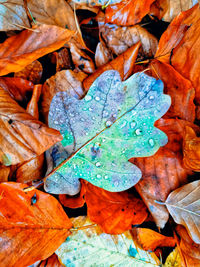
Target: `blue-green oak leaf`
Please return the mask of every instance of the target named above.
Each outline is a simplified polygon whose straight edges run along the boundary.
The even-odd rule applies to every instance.
[[[58,166],[45,178],[45,190],[50,193],[75,195],[80,191],[80,185],[79,178],[85,179],[96,186],[112,192],[118,192],[123,191],[135,185],[140,179],[142,175],[140,169],[127,160],[132,157],[145,157],[153,155],[159,148],[167,143],[167,136],[160,130],[154,127],[154,122],[164,115],[169,108],[171,103],[171,98],[167,95],[163,94],[163,83],[143,73],[137,73],[133,75],[125,81],[121,82],[120,76],[117,71],[112,70],[105,72],[97,78],[90,88],[86,96],[80,100],[73,97],[69,96],[67,92],[60,92],[54,97],[50,106],[49,117],[49,126],[60,131],[64,139],[58,144],[52,156]],[[65,154],[68,158],[64,159]]]

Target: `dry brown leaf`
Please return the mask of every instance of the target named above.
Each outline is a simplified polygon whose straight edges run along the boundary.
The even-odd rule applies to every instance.
[[[91,58],[82,50],[73,42],[69,42],[71,43],[69,45],[72,58],[73,64],[74,62],[75,67],[84,72],[90,74],[88,73],[93,73],[95,70],[95,66]]]
[[[163,228],[169,218],[169,214],[165,206],[160,205],[154,202],[155,200],[160,201],[165,201],[168,195],[171,191],[188,182],[188,175],[192,175],[192,171],[185,169],[182,163],[182,146],[184,131],[185,126],[189,126],[199,132],[199,128],[193,124],[189,122],[181,120],[169,119],[161,119],[156,122],[155,126],[167,134],[168,138],[168,143],[164,147],[160,148],[156,154],[150,157],[144,158],[137,158],[130,160],[135,164],[141,169],[142,173],[142,178],[135,187],[143,199],[150,211],[158,227]]]
[[[62,267],[65,265],[62,265],[59,261],[58,257],[55,253],[48,258],[40,262],[36,267]]]
[[[191,239],[186,230],[183,226],[179,225],[176,228],[177,233],[178,233],[181,238],[180,244],[179,246],[181,254],[182,258],[183,256],[183,260],[185,263],[185,265],[182,261],[183,265],[181,266],[186,267],[184,266],[193,267],[199,267],[200,259],[200,245],[197,244]]]
[[[14,76],[14,77],[23,78],[23,79],[31,81],[34,84],[38,84],[40,82],[42,75],[43,70],[42,65],[37,59],[36,61],[35,61],[28,65],[23,69],[20,71],[15,73]]]
[[[149,13],[154,16],[155,16],[160,20],[162,19],[164,15],[167,11],[169,6],[168,7],[169,3],[169,0],[157,0],[153,2],[150,8],[150,12]]]
[[[42,91],[42,104],[41,102],[42,108],[42,112],[44,116],[46,122],[48,122],[48,114],[50,105],[53,98],[56,93],[61,91],[65,91],[69,92],[69,95],[80,98],[84,95],[83,87],[82,86],[82,82],[87,76],[85,73],[81,72],[77,73],[71,70],[61,70],[63,71],[58,72],[44,83]]]
[[[54,144],[62,139],[62,137],[58,131],[49,128],[29,114],[12,99],[9,94],[0,87],[0,125],[1,123],[0,132],[0,141],[1,143],[0,160],[4,165],[8,165],[21,163],[28,160],[41,154],[49,148]]]
[[[71,8],[67,2],[63,0],[41,0],[43,1],[35,0],[27,0],[27,6],[36,22],[41,23],[52,25],[56,25],[65,28],[76,31],[76,25],[73,12]],[[2,0],[0,3],[0,27],[1,31],[14,30],[20,30],[24,27],[30,27],[24,4],[25,1],[21,0],[12,0],[6,1]]]
[[[140,58],[149,58],[153,57],[156,52],[158,43],[156,38],[145,29],[138,25],[134,26],[126,27],[122,27],[106,23],[105,25],[104,21],[104,17],[103,17],[99,15],[98,19],[99,23],[99,29],[101,34],[105,41],[106,45],[114,54],[119,55],[127,50],[127,49],[135,44],[140,41],[141,43]]]
[[[199,172],[200,170],[200,138],[196,136],[196,134],[194,130],[190,127],[186,127],[185,130],[184,134],[183,147],[183,162],[185,167],[191,170]]]
[[[54,51],[51,55],[50,53],[51,61],[54,64],[56,64],[56,72],[60,71],[64,69],[70,69],[72,68],[72,64],[70,54],[67,48],[64,48],[59,51],[55,52]]]
[[[101,42],[98,43],[96,48],[95,55],[95,63],[97,67],[98,68],[104,65],[113,59],[113,57],[111,51],[106,47],[105,43],[101,41]]]
[[[49,25],[41,25],[36,27],[34,31],[25,30],[18,34],[7,39],[4,43],[0,44],[0,75],[5,75],[11,72],[17,72],[21,70],[26,66],[33,62],[35,60],[53,51],[58,49],[64,45],[72,37],[73,33],[72,31],[55,26]]]
[[[70,221],[59,202],[52,196],[35,189],[24,192],[24,188],[28,185],[11,182],[9,183],[1,183],[0,186],[1,203],[0,208],[0,237],[1,235],[0,244],[1,249],[0,252],[0,262],[1,266],[28,266],[39,260],[47,258],[65,241],[66,237],[70,234],[69,230],[72,225]]]
[[[170,193],[165,202],[166,205],[171,215],[177,224],[181,224],[186,227],[187,230],[189,234],[195,243],[200,244],[200,180],[190,183],[185,185],[177,189]]]
[[[10,166],[5,166],[0,164],[0,183],[3,182],[7,182],[8,180],[8,179],[10,172]]]
[[[169,110],[164,116],[164,118],[178,118],[186,120],[194,123],[195,117],[195,108],[196,108],[194,103],[195,91],[190,81],[186,79],[182,76],[172,67],[168,64],[161,62],[157,60],[151,61],[150,67],[154,74],[154,77],[158,78],[162,80],[164,84],[164,92],[169,95],[170,95],[171,99],[171,105]]]

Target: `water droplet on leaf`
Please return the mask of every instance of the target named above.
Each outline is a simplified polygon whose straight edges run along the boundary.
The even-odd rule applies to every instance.
[[[142,130],[138,128],[137,130],[136,128],[135,134],[138,135],[142,135]]]
[[[154,140],[151,138],[150,137],[149,141],[148,141],[150,146],[153,147],[155,144]]]
[[[84,101],[89,101],[93,98],[89,95],[86,95],[84,99],[86,100]]]
[[[100,167],[101,165],[100,161],[99,163],[98,161],[95,165],[97,166],[95,167]]]

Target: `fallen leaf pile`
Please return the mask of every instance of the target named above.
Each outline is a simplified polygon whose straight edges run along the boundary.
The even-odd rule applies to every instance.
[[[199,1],[167,0],[48,0],[38,1],[6,0],[0,2],[0,144],[0,267],[81,266],[134,266],[138,267],[155,266],[200,267],[200,162],[200,10]]]

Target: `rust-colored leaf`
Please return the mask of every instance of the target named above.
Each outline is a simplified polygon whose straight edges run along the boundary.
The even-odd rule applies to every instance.
[[[120,234],[127,230],[131,229],[133,225],[137,224],[141,224],[147,218],[148,214],[145,206],[141,200],[126,192],[115,193],[109,192],[97,187],[87,182],[86,187],[85,200],[87,205],[88,213],[89,218],[94,222],[101,226],[101,227],[105,233],[114,234]]]
[[[8,166],[12,164],[16,164],[21,163],[43,153],[45,151],[58,141],[63,140],[59,132],[53,129],[49,128],[29,114],[12,99],[9,94],[0,87],[0,126],[0,139],[1,145],[0,160],[3,164]]]
[[[154,60],[150,65],[155,77],[157,77],[163,81],[164,83],[164,91],[165,93],[170,95],[172,103],[170,108],[164,117],[167,118],[179,118],[192,122],[195,120],[195,105],[193,101],[194,101],[195,93],[194,89],[190,81],[186,79],[177,72],[174,68],[167,64],[162,62],[157,61],[159,60]]]
[[[58,257],[55,253],[48,258],[40,262],[38,266],[36,267],[61,267],[65,266],[61,264],[58,259]]]
[[[200,172],[200,137],[197,137],[195,131],[190,127],[186,127],[185,129],[183,143],[183,162],[185,167],[194,171]]]
[[[78,195],[72,196],[67,195],[63,194],[60,194],[59,196],[59,200],[63,206],[68,207],[74,209],[81,207],[85,204],[85,201],[84,196],[86,191],[85,184],[82,179],[81,181],[81,189]]]
[[[41,63],[37,60],[35,61],[34,61],[30,64],[25,67],[25,68],[20,71],[15,73],[14,76],[14,77],[23,78],[23,79],[31,81],[34,84],[38,84],[40,82],[42,75],[43,69]]]
[[[106,9],[106,22],[111,23],[122,26],[128,26],[133,25],[140,22],[145,15],[149,12],[151,4],[156,0],[142,0],[144,1],[138,0],[124,0],[119,3],[114,5],[109,5]]]
[[[161,234],[150,229],[144,228],[137,228],[136,230],[137,234],[137,238],[140,244],[144,250],[148,250],[153,251],[157,248],[160,247],[174,247],[176,243],[175,239],[172,237],[165,236]]]
[[[83,81],[83,85],[85,90],[88,91],[93,82],[104,72],[108,70],[117,70],[119,73],[122,79],[122,80],[126,80],[132,73],[134,64],[137,57],[139,48],[140,46],[140,42],[135,45],[113,60],[104,65],[96,70],[93,74],[89,76]]]
[[[70,56],[70,54],[67,48],[64,48],[59,51],[55,52],[51,55],[51,62],[55,64],[56,64],[56,72],[60,71],[64,69],[70,69],[72,68],[72,64]]]
[[[187,231],[183,226],[179,225],[176,228],[177,233],[178,233],[181,238],[180,245],[179,245],[181,253],[182,256],[185,262],[185,266],[192,267],[199,267],[200,259],[200,245],[195,243],[190,237],[187,232]]]
[[[164,15],[167,11],[169,6],[169,0],[157,0],[153,2],[150,8],[150,12],[149,12],[150,14],[155,16],[156,17],[160,20],[162,19]]]
[[[163,147],[159,149],[157,153],[153,156],[145,158],[139,158],[131,159],[131,161],[139,167],[142,171],[142,178],[135,187],[143,199],[150,211],[158,227],[163,228],[169,217],[169,213],[165,207],[156,203],[155,204],[155,200],[160,201],[165,201],[170,192],[178,187],[183,184],[186,184],[188,180],[188,175],[192,175],[192,171],[185,168],[182,163],[182,146],[185,126],[189,126],[199,132],[199,128],[193,124],[189,122],[183,120],[167,119],[161,119],[156,122],[155,126],[157,127],[166,133],[168,137],[168,143]]]
[[[51,25],[41,25],[32,30],[25,30],[18,34],[11,37],[7,39],[4,43],[0,44],[0,75],[5,75],[11,72],[16,72],[22,70],[26,66],[33,62],[35,60],[49,53],[58,49],[64,45],[72,37],[73,33],[72,31],[55,26]]]
[[[108,49],[103,41],[99,42],[96,48],[95,55],[95,61],[97,68],[98,68],[104,65],[109,62],[109,61],[113,59],[112,52]]]
[[[8,180],[8,179],[10,172],[10,166],[8,166],[0,165],[0,183],[3,182],[7,182]]]
[[[1,248],[0,255],[0,261],[2,266],[27,266],[37,261],[48,257],[61,245],[69,234],[69,229],[73,226],[58,201],[54,197],[35,189],[25,192],[22,190],[27,186],[24,184],[15,183],[11,182],[12,183],[0,183],[0,190],[1,197],[0,204],[0,210],[1,214],[0,219],[0,237],[1,235],[0,244]]]

